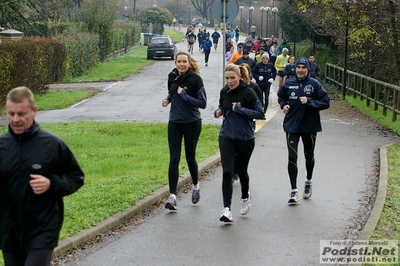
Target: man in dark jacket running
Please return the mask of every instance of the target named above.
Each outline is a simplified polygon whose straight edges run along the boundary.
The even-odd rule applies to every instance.
[[[310,54],[309,58],[310,66],[310,77],[315,78],[319,77],[320,75],[320,71],[319,67],[315,62],[315,58],[314,54]]]
[[[237,65],[242,65],[240,64],[245,63],[249,65],[251,70],[256,66],[256,63],[254,59],[250,57],[249,56],[249,51],[246,49],[244,49],[242,55],[243,56],[239,58],[233,63]],[[249,73],[250,75],[252,74],[250,73]]]
[[[3,253],[5,266],[33,265],[38,266],[49,266],[52,257],[53,249],[57,246],[64,215],[63,197],[76,192],[84,183],[84,175],[77,161],[65,142],[57,136],[41,129],[34,119],[37,111],[32,92],[26,87],[17,87],[10,91],[6,99],[6,109],[9,122],[8,132],[0,136],[0,248]]]
[[[289,79],[279,88],[278,95],[278,100],[281,108],[286,115],[284,119],[283,126],[286,136],[288,152],[288,170],[291,187],[290,197],[288,203],[290,204],[296,204],[299,200],[297,185],[297,178],[298,170],[297,166],[298,148],[299,141],[301,137],[303,143],[306,168],[307,173],[305,182],[303,198],[308,200],[312,194],[312,177],[315,161],[314,154],[317,132],[322,131],[320,116],[319,111],[330,108],[330,99],[326,91],[318,81],[309,76],[310,70],[309,59],[302,57],[296,61],[295,66],[296,78]]]

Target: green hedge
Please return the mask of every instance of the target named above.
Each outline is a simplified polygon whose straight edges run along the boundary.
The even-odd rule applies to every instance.
[[[36,93],[43,93],[47,91],[49,83],[60,82],[66,77],[76,77],[82,75],[88,70],[100,62],[100,52],[99,44],[100,42],[98,34],[83,32],[78,32],[82,25],[77,24],[62,24],[56,31],[65,33],[58,36],[54,39],[43,37],[25,37],[21,40],[11,40],[0,42],[0,104],[5,103],[5,98],[8,92],[13,88],[19,86],[26,86]],[[109,38],[107,42],[103,53],[107,55],[121,49],[136,45],[140,40],[141,27],[139,22],[128,21],[128,22],[116,23],[110,31]],[[37,27],[38,32],[44,31],[45,27]]]
[[[67,35],[63,35],[58,38],[64,43],[66,47],[67,55],[65,62],[65,77],[76,77],[81,75],[87,70],[99,63],[99,47],[98,49],[99,38],[97,34],[94,34],[82,32],[77,34]]]
[[[315,47],[315,63],[317,63],[320,69],[321,73],[319,80],[323,80],[325,76],[325,65],[328,61],[328,63],[337,64],[339,59],[338,58],[338,50],[333,50],[329,47],[324,45],[317,44]],[[296,60],[301,57],[309,58],[309,56],[313,51],[313,44],[310,40],[306,40],[296,44]],[[290,43],[291,50],[293,51],[294,43]]]
[[[12,88],[19,86],[26,86],[36,93],[43,93],[48,89],[47,85],[55,81],[60,81],[63,79],[64,67],[64,63],[66,55],[65,45],[58,41],[42,37],[37,38],[24,38],[21,40],[13,40],[3,41],[0,45],[0,76],[0,98],[1,104],[5,103],[5,97]]]
[[[112,29],[109,33],[106,40],[104,40],[105,44],[105,52],[107,55],[119,50],[132,46],[136,44],[140,41],[141,25],[137,22],[127,22],[123,23],[118,23],[114,24]]]

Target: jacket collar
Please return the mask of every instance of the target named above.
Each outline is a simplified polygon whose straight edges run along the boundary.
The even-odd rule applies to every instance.
[[[38,132],[40,128],[38,124],[37,124],[35,120],[34,119],[32,126],[26,130],[21,134],[15,134],[12,130],[9,124],[8,126],[8,130],[10,134],[16,138],[22,139],[22,140],[31,138],[34,135]]]
[[[231,90],[227,84],[225,85],[225,89],[227,93],[234,92],[236,92],[242,89],[247,87],[247,84],[245,82],[241,80],[239,84],[235,89]]]
[[[189,68],[187,72],[181,76],[179,76],[179,72],[177,68],[174,68],[172,72],[174,73],[176,77],[175,78],[175,79],[180,78],[180,79],[185,78],[193,73],[193,70]]]

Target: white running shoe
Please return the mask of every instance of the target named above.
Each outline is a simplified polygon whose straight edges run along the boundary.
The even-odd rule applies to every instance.
[[[296,204],[299,202],[299,198],[298,191],[296,188],[295,190],[291,190],[290,195],[290,197],[288,203],[289,205]]]
[[[225,222],[233,222],[233,217],[231,212],[228,207],[224,208],[220,217],[220,221]]]
[[[165,203],[165,208],[171,210],[177,210],[177,208],[176,197],[175,197],[172,195],[171,194]]]
[[[249,191],[248,194],[248,198],[246,199],[241,199],[240,202],[240,211],[241,215],[246,215],[249,211],[251,207],[250,203],[251,197]]]
[[[310,180],[306,180],[305,183],[303,197],[304,199],[308,199],[311,198],[312,194],[312,181]]]

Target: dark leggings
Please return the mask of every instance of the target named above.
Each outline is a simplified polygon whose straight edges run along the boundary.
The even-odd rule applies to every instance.
[[[269,101],[270,90],[271,84],[267,84],[269,85],[264,85],[260,86],[262,85],[259,86],[261,90],[263,95],[262,99],[264,107],[264,113],[266,113],[268,107]]]
[[[210,52],[210,50],[204,50],[205,59],[205,63],[208,63]]]
[[[311,181],[315,163],[314,152],[317,134],[316,132],[308,133],[288,133],[287,131],[286,135],[288,151],[288,171],[291,185],[292,189],[297,189],[297,182],[298,168],[297,164],[298,152],[298,146],[300,138],[302,139],[304,149],[305,163],[307,174],[306,179]]]
[[[5,266],[49,266],[52,258],[53,250],[54,249],[41,249],[39,250],[33,250],[27,253],[23,252],[7,252],[3,251],[3,256],[5,264]]]
[[[234,169],[236,165],[237,170],[237,174],[239,175],[241,186],[242,199],[248,198],[249,186],[249,176],[247,171],[251,155],[253,151],[255,144],[255,140],[253,139],[246,141],[236,141],[230,140],[219,136],[219,145],[220,149],[221,161],[223,172],[222,189],[223,197],[223,201],[224,207],[230,208],[233,190],[232,183],[232,177],[234,173]]]
[[[169,174],[169,183],[170,193],[176,194],[178,180],[179,178],[179,165],[181,154],[182,138],[184,138],[184,144],[185,148],[186,160],[192,179],[193,184],[196,185],[198,182],[198,165],[195,158],[197,144],[201,132],[202,124],[201,120],[190,123],[175,123],[170,121],[168,125],[168,139],[170,155]]]

